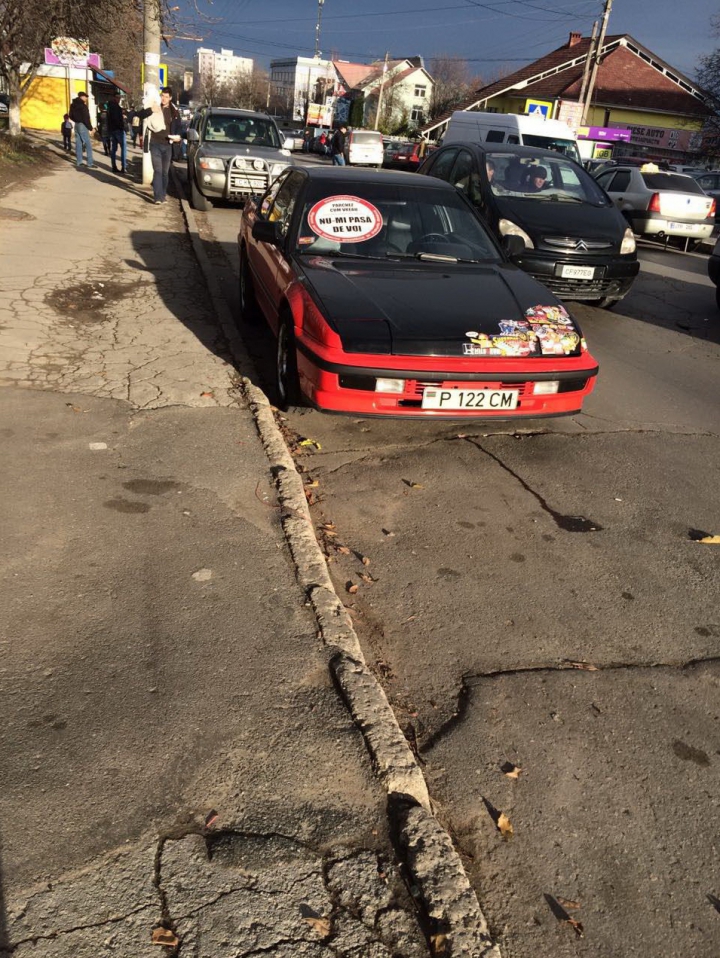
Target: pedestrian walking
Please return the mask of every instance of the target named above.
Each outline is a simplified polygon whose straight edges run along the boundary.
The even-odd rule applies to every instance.
[[[138,135],[141,135],[141,130],[142,122],[139,117],[138,112],[133,109],[128,115],[128,119],[130,124],[130,130],[132,141],[132,146],[135,150]]]
[[[69,153],[71,150],[71,139],[73,128],[73,124],[68,114],[66,113],[63,118],[60,131],[63,139],[63,147],[64,151]]]
[[[88,94],[82,90],[72,101],[68,117],[74,122],[75,138],[76,164],[79,169],[82,165],[83,157],[83,148],[85,151],[88,170],[93,168],[93,155],[90,135],[93,131],[88,105]]]
[[[111,140],[111,161],[113,172],[126,174],[126,145],[125,116],[119,101],[119,95],[116,91],[108,102],[108,123]],[[118,146],[120,150],[120,169],[117,165],[117,156]]]
[[[108,114],[106,107],[103,107],[100,112],[98,118],[98,133],[103,146],[103,151],[106,156],[110,155],[111,140],[109,128]]]
[[[332,138],[330,150],[332,158],[333,165],[343,166],[346,165],[344,153],[347,128],[343,123],[335,132]]]
[[[328,151],[327,142],[327,135],[324,130],[319,137],[319,151],[321,155],[326,156]]]
[[[151,132],[150,149],[153,171],[152,185],[155,205],[166,202],[170,166],[172,159],[173,144],[181,142],[181,121],[178,109],[172,102],[172,90],[168,87],[162,87],[159,104],[156,102],[149,108],[139,111],[138,116],[146,121],[146,128]]]

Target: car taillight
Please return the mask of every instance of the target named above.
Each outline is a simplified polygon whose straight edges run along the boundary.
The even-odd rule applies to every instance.
[[[656,192],[657,193],[653,193],[648,206],[648,211],[658,213],[661,211],[660,204],[660,194]]]
[[[716,199],[713,198],[708,213],[708,217],[714,217],[716,214],[717,205],[716,203]]]

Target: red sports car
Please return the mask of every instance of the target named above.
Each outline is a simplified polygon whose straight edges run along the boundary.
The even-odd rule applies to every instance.
[[[579,326],[553,294],[511,262],[463,195],[449,184],[431,177],[345,168],[307,167],[288,170],[260,197],[245,204],[239,235],[241,311],[245,321],[262,313],[277,339],[277,392],[281,405],[308,403],[324,411],[406,417],[515,419],[578,413],[593,386],[599,367],[588,351]]]

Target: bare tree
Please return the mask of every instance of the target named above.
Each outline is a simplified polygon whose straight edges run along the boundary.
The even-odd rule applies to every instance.
[[[455,58],[449,55],[442,55],[430,61],[430,73],[434,82],[428,106],[429,119],[433,120],[440,116],[448,113],[468,99],[481,81],[471,75],[467,61]]]
[[[697,74],[698,83],[709,96],[708,106],[713,110],[715,115],[708,119],[705,130],[704,145],[709,153],[716,156],[720,153],[720,46],[711,53],[700,58]],[[720,37],[720,15],[711,19],[711,28],[714,36]]]

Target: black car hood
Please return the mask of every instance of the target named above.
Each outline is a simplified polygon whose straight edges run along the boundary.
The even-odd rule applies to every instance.
[[[305,255],[296,258],[299,273],[326,318],[339,333],[345,350],[350,352],[429,356],[468,356],[469,344],[479,337],[498,337],[504,332],[511,332],[507,323],[526,321],[527,311],[538,306],[557,307],[558,299],[531,277],[510,264],[489,264],[475,267],[421,263],[366,262]]]
[[[600,207],[593,204],[562,201],[522,199],[499,195],[495,199],[499,214],[520,226],[533,238],[545,236],[565,236],[612,241],[619,249],[627,224],[622,215],[614,206]]]

